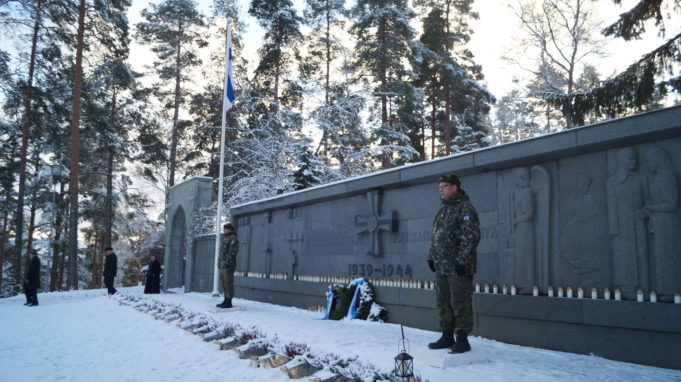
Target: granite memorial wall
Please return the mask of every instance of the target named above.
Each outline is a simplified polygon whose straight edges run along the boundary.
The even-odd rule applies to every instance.
[[[437,189],[437,175],[448,172],[460,174],[465,189],[479,213],[482,237],[478,250],[478,269],[475,279],[479,289],[474,298],[475,334],[512,343],[589,354],[659,366],[681,368],[681,351],[671,355],[667,350],[681,342],[681,107],[674,107],[517,142],[410,165],[233,207],[231,213],[240,239],[236,296],[307,308],[322,305],[327,284],[363,276],[376,284],[376,300],[387,308],[391,322],[437,330],[433,277],[425,261],[432,223],[440,204]]]

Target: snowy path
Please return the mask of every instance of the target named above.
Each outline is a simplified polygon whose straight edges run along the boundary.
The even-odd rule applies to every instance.
[[[0,302],[0,380],[5,382],[24,381],[198,381],[290,381],[278,370],[255,370],[247,367],[248,363],[226,354],[213,345],[205,343],[193,335],[128,307],[120,306],[117,301],[104,296],[102,290],[94,292],[77,292],[61,298],[40,294],[40,307],[22,307],[23,300],[15,298]]]
[[[40,294],[40,307],[24,307],[22,297],[0,300],[0,381],[11,381],[290,381],[278,369],[254,369],[249,364],[183,330],[126,306],[120,306],[115,299],[107,298],[102,290]],[[205,314],[217,320],[239,324],[246,329],[254,325],[271,338],[276,337],[280,343],[301,342],[308,344],[315,354],[335,353],[345,358],[356,355],[386,372],[392,368],[397,348],[399,325],[358,321],[315,321],[320,314],[297,309],[238,299],[234,302],[246,310],[215,314],[212,308],[218,299],[206,294],[156,294],[153,299]],[[415,370],[429,382],[462,381],[681,381],[681,371],[649,367],[607,360],[598,357],[578,355],[510,345],[475,337],[471,341],[473,347],[484,351],[491,358],[487,362],[445,369],[433,368],[415,360]],[[413,348],[423,346],[437,337],[437,333],[405,327],[405,333]],[[140,288],[129,288],[124,293],[140,293]]]

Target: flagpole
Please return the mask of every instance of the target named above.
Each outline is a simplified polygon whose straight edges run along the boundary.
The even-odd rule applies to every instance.
[[[227,18],[226,37],[225,62],[224,88],[223,97],[221,135],[219,175],[218,186],[218,195],[216,219],[215,257],[214,262],[214,275],[212,296],[219,296],[219,272],[218,265],[221,243],[221,222],[223,199],[224,156],[225,140],[226,118],[227,111],[231,108],[231,103],[233,100],[233,90],[229,88],[233,85],[230,77],[232,72],[231,49],[231,18]],[[229,99],[231,90],[232,101]]]

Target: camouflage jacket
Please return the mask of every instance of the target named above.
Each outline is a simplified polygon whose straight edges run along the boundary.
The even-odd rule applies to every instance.
[[[236,233],[233,232],[228,234],[224,234],[221,241],[221,248],[218,266],[221,269],[232,268],[236,268],[236,260],[239,248],[239,244],[238,239]]]
[[[479,220],[476,210],[470,202],[468,197],[464,190],[460,189],[452,199],[442,200],[443,203],[435,218],[433,223],[431,245],[427,259],[433,261],[437,274],[455,274],[454,266],[455,262],[466,266],[468,276],[472,276],[476,270],[476,251],[480,238]]]

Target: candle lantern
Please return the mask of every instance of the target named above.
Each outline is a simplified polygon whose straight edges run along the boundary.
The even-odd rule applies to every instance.
[[[409,378],[414,376],[413,369],[413,357],[409,355],[406,351],[405,341],[403,327],[401,324],[401,331],[402,337],[398,345],[398,350],[399,354],[394,358],[395,362],[395,367],[394,371],[396,376],[402,378]],[[401,342],[401,347],[399,346]]]

